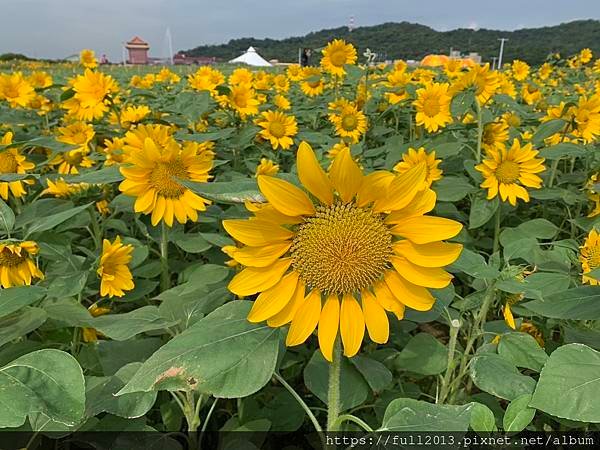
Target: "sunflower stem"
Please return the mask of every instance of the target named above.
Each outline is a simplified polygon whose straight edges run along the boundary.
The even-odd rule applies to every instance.
[[[341,361],[341,345],[338,337],[335,342],[333,350],[332,361],[329,367],[328,392],[328,404],[327,427],[328,432],[336,431],[338,424],[338,418],[340,414],[340,383]]]
[[[451,391],[450,390],[451,380],[455,370],[456,362],[455,357],[456,347],[459,330],[461,326],[461,321],[457,319],[451,319],[448,313],[449,325],[449,338],[448,349],[447,368],[443,379],[439,397],[437,403],[444,404]]]
[[[550,177],[548,181],[548,186],[550,189],[553,185],[556,175],[559,162],[560,162],[560,158],[553,160],[551,167]]]
[[[478,99],[475,99],[476,110],[477,114],[477,122],[478,126],[477,135],[477,163],[481,163],[482,142],[483,134],[483,124],[482,109]]]
[[[161,275],[161,291],[169,290],[170,284],[170,280],[168,262],[168,230],[163,220],[161,223],[161,239],[160,243],[161,263],[162,270]]]
[[[496,253],[499,249],[499,236],[500,232],[501,214],[501,205],[498,205],[498,207],[495,214],[495,225],[494,232],[493,249],[493,253]]]

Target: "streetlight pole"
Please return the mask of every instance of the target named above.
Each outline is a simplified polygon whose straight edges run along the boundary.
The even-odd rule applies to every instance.
[[[498,59],[498,57],[492,57],[492,70],[495,70],[496,68],[496,63]]]
[[[510,39],[504,38],[499,38],[498,40],[501,42],[500,47],[500,49],[498,59],[498,70],[501,70],[502,68],[502,60],[504,48],[504,43]]]

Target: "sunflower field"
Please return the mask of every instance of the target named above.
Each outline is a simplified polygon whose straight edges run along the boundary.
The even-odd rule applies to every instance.
[[[319,448],[321,432],[429,431],[444,432],[599,431],[600,416],[600,88],[600,63],[587,48],[568,59],[554,54],[539,68],[517,60],[498,70],[460,60],[410,68],[404,61],[376,66],[370,50],[360,56],[352,45],[337,39],[324,48],[318,67],[292,65],[263,70],[221,66],[147,68],[99,66],[91,50],[81,52],[80,63],[5,63],[0,70],[0,428],[30,432],[30,445],[50,431],[60,438],[81,431],[174,431],[159,448],[209,447],[201,432],[238,431],[297,433],[286,448]],[[249,433],[247,442],[227,448],[277,448]]]

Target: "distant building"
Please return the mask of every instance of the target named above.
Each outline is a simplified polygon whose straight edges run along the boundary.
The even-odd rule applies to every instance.
[[[176,65],[210,65],[219,62],[219,59],[215,57],[201,56],[188,56],[183,52],[179,52],[173,56],[173,63]]]
[[[144,65],[149,63],[148,53],[150,48],[149,44],[137,36],[135,36],[132,40],[126,43],[125,47],[128,51],[129,57],[127,62],[130,64],[139,64]]]

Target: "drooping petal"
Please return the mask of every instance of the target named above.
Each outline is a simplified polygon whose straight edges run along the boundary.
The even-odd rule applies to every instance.
[[[304,300],[296,312],[292,321],[286,339],[286,346],[292,346],[302,344],[312,333],[315,329],[319,320],[321,311],[321,293],[317,290],[313,290]]]
[[[372,341],[381,344],[386,343],[389,337],[389,324],[387,316],[384,309],[377,301],[374,295],[369,290],[364,290],[361,294],[363,313],[367,330]]]
[[[376,171],[369,174],[363,178],[363,182],[357,194],[357,206],[363,207],[374,201],[386,196],[387,190],[390,184],[396,177],[391,172],[380,170],[382,171]]]
[[[391,292],[399,301],[409,307],[418,311],[426,311],[430,310],[435,302],[435,300],[426,288],[414,285],[403,278],[394,270],[388,270],[384,275],[384,279]]]
[[[331,362],[333,358],[333,349],[338,332],[339,327],[340,305],[337,295],[329,295],[321,311],[318,327],[318,340],[321,351],[326,360]]]
[[[424,188],[424,183],[427,171],[426,163],[422,162],[403,174],[397,176],[390,184],[388,188],[386,197],[375,202],[374,207],[374,212],[392,211],[399,210],[407,206],[414,199],[416,194]]]
[[[236,250],[232,256],[235,261],[247,267],[265,267],[273,264],[276,260],[287,252],[291,245],[291,241],[283,241],[260,247],[252,247],[248,246]]]
[[[462,224],[456,221],[446,218],[431,216],[417,216],[405,219],[390,229],[392,234],[401,236],[417,244],[425,244],[451,238],[457,235],[462,230]]]
[[[418,286],[433,288],[443,288],[449,285],[453,277],[443,269],[431,267],[420,267],[415,265],[402,256],[392,256],[391,260],[393,267],[408,281]]]
[[[278,261],[271,266],[262,268],[249,267],[236,274],[230,282],[228,286],[230,291],[239,296],[246,296],[255,294],[267,290],[279,282],[291,264],[291,259],[287,258]]]
[[[261,192],[273,207],[283,214],[290,216],[309,215],[313,215],[315,212],[314,206],[310,199],[305,192],[287,181],[274,177],[263,175],[258,176],[258,184]]]
[[[453,263],[458,259],[463,248],[462,244],[439,242],[434,242],[427,244],[415,244],[408,240],[404,240],[393,243],[394,251],[398,254],[403,256],[414,264],[423,267],[443,267]]]
[[[293,236],[293,232],[273,223],[258,219],[247,220],[243,219],[223,220],[223,226],[228,233],[236,240],[244,244],[255,247],[260,247],[289,239]]]
[[[326,174],[321,167],[312,149],[309,144],[304,141],[300,143],[297,153],[297,168],[299,180],[306,189],[323,203],[329,205],[333,204],[333,189],[330,181]]]
[[[279,327],[292,321],[296,312],[304,300],[305,296],[305,285],[299,280],[295,291],[291,299],[279,313],[267,320],[267,324],[271,327]]]
[[[420,192],[412,202],[400,210],[394,211],[386,217],[385,222],[389,224],[398,223],[404,219],[416,216],[421,216],[428,213],[434,209],[437,197],[435,192],[430,189],[425,189],[424,191]]]
[[[405,309],[405,305],[400,302],[389,289],[385,281],[381,280],[374,283],[373,287],[375,294],[377,300],[382,307],[387,311],[394,313],[398,320],[402,320],[404,316]]]
[[[276,285],[261,293],[254,302],[251,310],[247,317],[250,322],[260,322],[272,317],[281,311],[290,301],[296,289],[298,281],[298,272],[292,271],[281,279]]]
[[[358,303],[352,294],[348,293],[343,295],[340,313],[340,332],[344,349],[344,356],[351,357],[358,353],[364,336],[365,326],[363,313]]]
[[[361,186],[363,177],[362,171],[353,159],[348,148],[344,148],[337,155],[332,164],[329,175],[332,182],[341,199],[345,203],[349,203],[357,193]]]

